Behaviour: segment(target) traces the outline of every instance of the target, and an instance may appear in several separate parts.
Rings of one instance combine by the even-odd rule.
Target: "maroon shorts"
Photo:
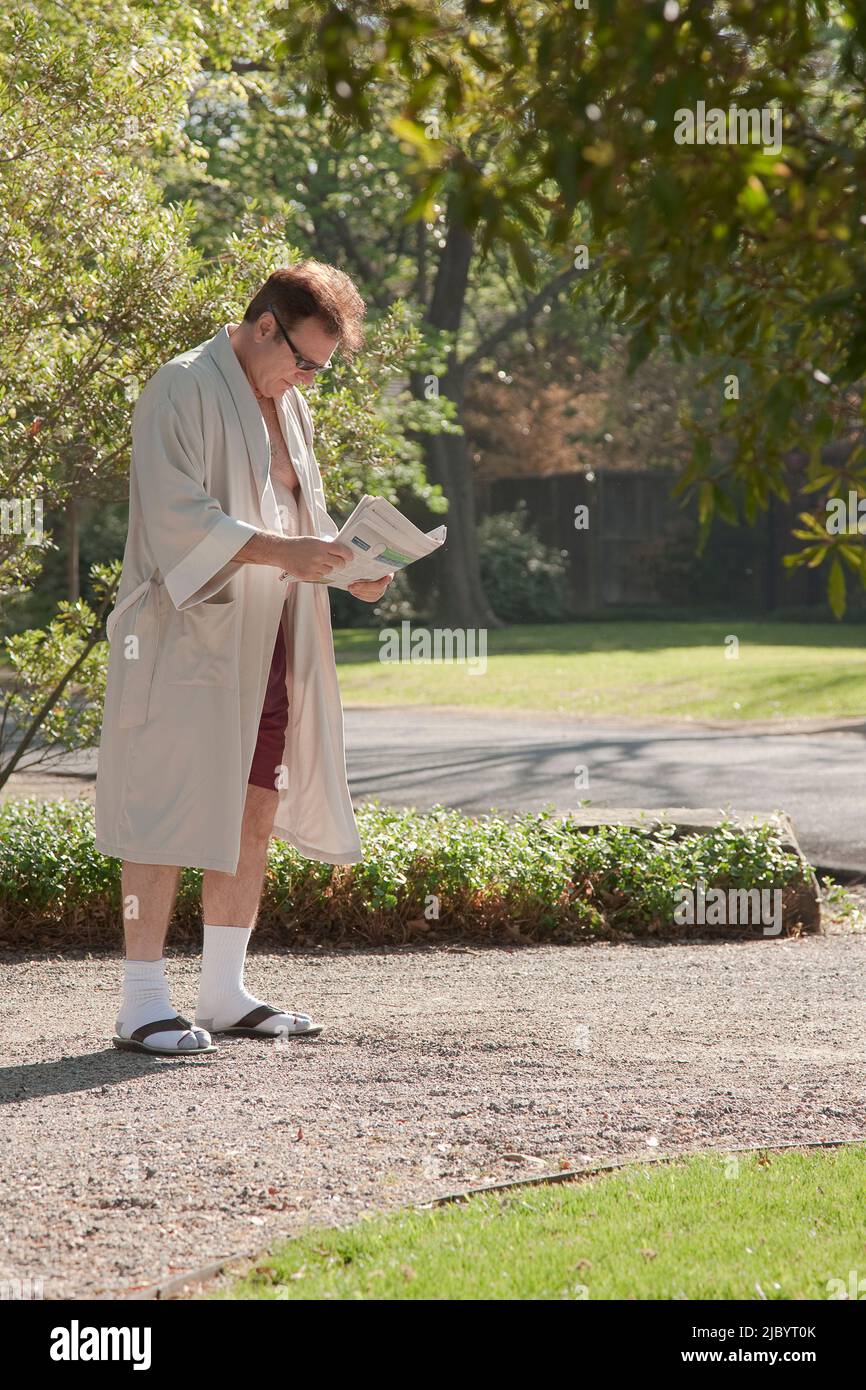
[[[282,620],[278,628],[264,703],[261,715],[256,746],[248,780],[250,784],[273,790],[278,777],[277,768],[282,763],[289,708],[286,686],[287,658]]]

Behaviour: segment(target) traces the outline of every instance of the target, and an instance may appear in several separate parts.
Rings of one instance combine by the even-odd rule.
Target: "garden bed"
[[[440,806],[421,813],[372,805],[357,808],[357,817],[366,859],[360,864],[336,866],[305,858],[284,841],[272,839],[265,888],[253,941],[261,948],[400,944],[430,941],[513,943],[795,935],[821,929],[815,877],[778,820],[750,826],[724,819],[692,829],[658,820],[658,812],[635,824],[581,824],[581,815],[556,816],[547,812],[472,817]],[[121,864],[94,849],[93,805],[86,799],[46,802],[28,798],[0,805],[0,942],[9,947],[104,949],[121,942]],[[706,905],[712,891],[729,901],[762,891],[779,906],[777,923],[718,921],[706,909],[687,922],[676,916],[685,894]],[[172,947],[200,946],[200,870],[184,869],[169,941]]]

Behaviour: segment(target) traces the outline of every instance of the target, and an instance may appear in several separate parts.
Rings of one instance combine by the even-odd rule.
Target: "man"
[[[309,1016],[266,1004],[245,990],[242,970],[261,895],[270,836],[277,833],[308,857],[329,863],[355,863],[363,857],[346,778],[343,720],[333,649],[327,581],[350,556],[326,510],[308,406],[296,385],[310,383],[338,349],[348,356],[362,344],[364,304],[350,278],[333,267],[309,260],[274,273],[251,301],[240,324],[225,324],[214,337],[164,364],[147,384],[133,411],[129,527],[117,603],[106,624],[110,650],[96,789],[96,848],[121,860],[126,948],[123,995],[113,1043],[125,1049],[187,1056],[216,1051],[210,1033],[272,1036],[321,1032]],[[172,1010],[165,974],[164,945],[183,865],[203,869],[204,941],[195,1026]],[[357,598],[375,603],[394,576],[350,586]]]

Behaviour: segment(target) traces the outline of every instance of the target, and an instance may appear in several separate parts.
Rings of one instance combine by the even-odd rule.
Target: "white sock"
[[[202,965],[195,1023],[210,1031],[234,1027],[250,1012],[264,1003],[246,990],[243,983],[244,965],[252,928],[204,924]],[[275,1014],[255,1026],[264,1034],[273,1034],[302,1031],[313,1021],[308,1016],[287,1011]]]
[[[124,959],[122,1003],[115,1024],[116,1034],[128,1039],[136,1029],[146,1024],[174,1017],[177,1012],[171,1005],[168,984],[165,978],[166,957],[154,961],[130,959]],[[177,1029],[150,1034],[146,1040],[148,1046],[186,1050],[200,1046],[192,1034]]]

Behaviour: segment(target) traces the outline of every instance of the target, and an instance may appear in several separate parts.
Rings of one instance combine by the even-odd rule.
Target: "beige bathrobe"
[[[279,621],[286,624],[289,714],[274,831],[308,858],[338,865],[363,859],[346,776],[343,715],[337,679],[327,585],[282,579],[277,567],[239,563],[232,558],[256,529],[283,533],[278,485],[270,478],[270,444],[264,418],[231,344],[226,324],[213,338],[169,361],[149,381],[134,407],[129,527],[118,599],[106,625],[110,649],[96,788],[96,847],[102,854],[139,862],[237,871],[245,796]],[[326,511],[308,407],[296,387],[278,401],[278,415],[301,486],[299,533],[332,540],[338,529]]]

